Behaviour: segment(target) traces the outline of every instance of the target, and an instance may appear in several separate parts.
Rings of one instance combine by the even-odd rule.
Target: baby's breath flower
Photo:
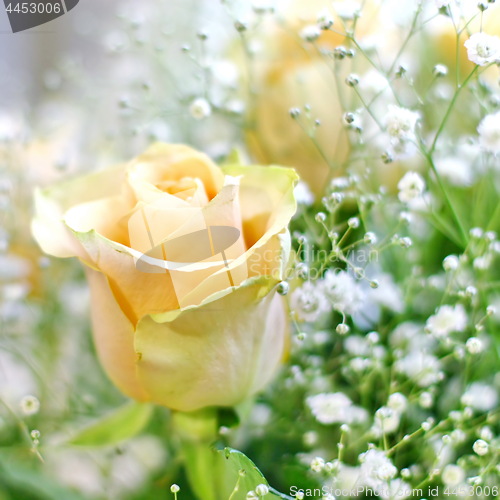
[[[27,395],[22,398],[20,402],[21,411],[25,415],[29,416],[38,413],[40,406],[40,402],[35,396],[31,395]]]
[[[364,236],[364,242],[371,245],[375,244],[377,242],[377,238],[374,232],[366,232]]]
[[[349,331],[350,330],[348,325],[344,323],[339,323],[336,328],[336,332],[340,335],[346,335]]]
[[[478,4],[477,5],[478,9],[482,12],[483,12],[488,9],[490,0],[486,1],[487,0],[479,0]]]
[[[267,12],[271,12],[274,10],[274,6],[272,1],[268,0],[253,0],[252,5],[253,10],[258,14],[264,14]]]
[[[489,450],[489,446],[487,442],[482,439],[479,439],[474,442],[473,446],[473,450],[477,455],[482,456],[486,455],[487,454]]]
[[[438,337],[444,337],[453,332],[459,332],[464,331],[467,325],[467,315],[464,308],[460,303],[454,306],[446,305],[440,307],[433,316],[429,317],[426,324],[426,330]]]
[[[278,284],[277,288],[277,292],[281,295],[287,295],[289,290],[289,285],[286,281],[282,281]]]
[[[304,433],[303,437],[303,441],[305,445],[311,447],[317,444],[319,437],[318,433],[314,431],[308,431]]]
[[[398,185],[399,192],[398,197],[403,203],[407,203],[421,196],[425,189],[425,182],[421,176],[418,173],[409,171],[405,174],[399,182]]]
[[[416,382],[421,387],[427,387],[441,380],[441,366],[439,360],[433,355],[415,350],[410,352],[408,355],[396,361],[395,366],[396,371],[404,374]]]
[[[325,466],[325,460],[320,457],[316,457],[311,461],[310,466],[311,470],[315,472],[322,472]]]
[[[366,413],[364,409],[355,406],[349,398],[341,392],[335,393],[323,393],[308,397],[306,402],[314,416],[321,424],[345,423],[349,424],[362,422],[366,420]]]
[[[490,441],[494,438],[494,434],[492,430],[489,426],[485,426],[479,429],[479,437],[484,440],[486,441]]]
[[[487,412],[493,409],[497,405],[498,399],[498,395],[496,389],[490,385],[482,382],[473,382],[467,389],[461,397],[461,403],[479,411]]]
[[[436,160],[435,165],[437,171],[442,178],[447,180],[451,184],[457,186],[468,186],[472,184],[474,179],[474,172],[469,162],[462,158],[451,156]]]
[[[419,399],[419,403],[422,408],[428,408],[432,407],[433,403],[433,397],[431,393],[426,391],[425,391],[420,394]]]
[[[189,109],[191,116],[197,120],[201,120],[210,116],[211,112],[211,107],[207,100],[203,98],[196,98],[190,105]]]
[[[484,66],[497,61],[500,59],[500,37],[489,35],[483,32],[479,32],[472,35],[464,44],[467,50],[468,57],[470,61],[480,66]]]
[[[484,348],[484,345],[480,338],[474,337],[470,337],[466,342],[465,346],[466,346],[467,351],[471,354],[478,354],[482,352]]]
[[[456,429],[451,432],[450,436],[454,444],[460,444],[464,442],[467,437],[466,433],[461,429]]]
[[[335,1],[333,4],[335,10],[340,18],[346,21],[354,19],[359,16],[360,12],[360,5],[357,1],[349,0],[344,0],[340,1]]]
[[[462,467],[454,464],[448,464],[443,470],[441,477],[444,484],[452,487],[457,486],[463,482],[465,478],[465,472]]]
[[[493,316],[496,312],[496,307],[492,305],[488,305],[486,309],[486,314],[489,316]]]
[[[334,24],[334,20],[332,16],[328,10],[326,9],[325,9],[318,13],[317,17],[317,21],[319,28],[323,30],[327,30],[331,28]]]
[[[384,452],[372,449],[358,456],[361,464],[360,477],[367,486],[374,487],[381,487],[380,481],[386,482],[394,478],[397,473],[397,468],[392,463],[390,459],[386,456]]]
[[[404,248],[408,248],[412,246],[412,239],[408,237],[403,237],[399,239],[399,242],[400,246]]]
[[[291,295],[291,307],[300,320],[311,322],[317,320],[322,314],[328,310],[328,303],[322,290],[318,286],[318,285],[310,281],[307,281],[300,287],[293,291]]]
[[[309,206],[314,203],[314,196],[306,183],[300,180],[294,188],[294,194],[298,204],[303,204],[301,205]]]
[[[385,117],[385,121],[387,132],[391,137],[400,141],[406,141],[414,139],[415,135],[415,126],[420,117],[420,114],[411,110],[394,105],[389,105],[388,112]]]
[[[267,485],[263,484],[259,484],[255,489],[255,491],[259,497],[262,497],[268,494],[269,492],[269,488]]]
[[[407,406],[407,398],[402,394],[398,392],[390,395],[388,401],[388,407],[400,413],[404,412]]]
[[[443,77],[447,75],[448,73],[448,69],[445,65],[441,64],[436,64],[433,69],[433,73],[435,77]]]
[[[480,123],[477,129],[479,136],[479,145],[486,151],[496,155],[500,153],[500,110],[498,112],[485,116]]]
[[[315,217],[315,220],[320,223],[325,221],[326,219],[326,214],[323,212],[318,212]]]
[[[376,411],[375,414],[374,424],[371,430],[375,437],[379,437],[385,434],[390,434],[394,432],[399,428],[400,420],[400,413],[386,406],[383,406]]]
[[[443,267],[445,271],[453,271],[457,269],[459,265],[459,258],[455,255],[448,255],[443,261]]]
[[[319,38],[321,34],[321,28],[318,26],[314,24],[315,25],[308,25],[303,28],[300,33],[301,38],[308,42],[313,42]]]
[[[350,74],[346,79],[346,84],[349,86],[354,87],[358,85],[359,83],[359,76],[355,74]]]
[[[341,271],[337,272],[329,269],[325,274],[324,278],[321,283],[321,287],[326,298],[331,301],[334,309],[345,314],[352,315],[362,306],[365,295],[360,286],[350,274],[345,271]]]
[[[360,223],[360,221],[358,217],[350,217],[348,221],[348,227],[352,228],[354,229],[359,227]]]
[[[426,421],[423,421],[421,425],[422,430],[424,430],[426,432],[430,430],[432,426],[430,422]]]

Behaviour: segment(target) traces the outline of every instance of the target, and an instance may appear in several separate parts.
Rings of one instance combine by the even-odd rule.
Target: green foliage
[[[124,441],[132,438],[144,430],[150,419],[154,407],[149,404],[130,402],[109,414],[104,416],[78,432],[68,442],[68,444],[79,446],[109,446],[116,445]]]

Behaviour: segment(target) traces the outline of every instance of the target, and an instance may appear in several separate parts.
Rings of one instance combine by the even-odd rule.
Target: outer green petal
[[[152,401],[182,411],[190,411],[207,406],[231,406],[240,402],[263,387],[271,378],[282,360],[287,346],[288,324],[284,303],[282,297],[269,291],[270,281],[265,279],[252,279],[231,293],[203,305],[190,308],[170,315],[170,320],[159,323],[149,316],[142,318],[137,327],[135,337],[135,349],[138,355],[137,368],[138,379]]]

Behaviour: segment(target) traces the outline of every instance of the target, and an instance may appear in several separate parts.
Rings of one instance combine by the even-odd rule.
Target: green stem
[[[214,407],[188,413],[176,412],[172,414],[173,425],[177,434],[180,439],[185,465],[186,474],[192,490],[199,500],[220,500],[218,484],[221,476],[216,455],[211,446],[217,436],[217,413]]]
[[[466,87],[468,83],[477,71],[480,66],[476,66],[471,72],[465,79],[461,85],[458,85],[454,95],[450,102],[450,103],[436,134],[429,150],[429,155],[432,156],[437,144],[437,142],[445,126],[454,107],[458,97],[461,93],[462,89]]]
[[[428,161],[431,168],[436,178],[438,185],[444,196],[446,202],[459,229],[462,241],[462,245],[465,247],[468,241],[468,237],[464,227],[452,203],[444,184],[438,171],[433,160],[431,152],[427,152],[423,150],[424,155]]]

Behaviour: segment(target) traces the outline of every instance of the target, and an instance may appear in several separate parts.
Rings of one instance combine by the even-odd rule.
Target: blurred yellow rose
[[[352,111],[359,103],[350,108],[353,101],[344,82],[349,73],[367,69],[368,65],[363,56],[334,61],[333,57],[320,54],[325,50],[331,53],[338,46],[355,48],[342,32],[353,23],[349,20],[343,21],[330,1],[318,0],[307,2],[296,0],[288,4],[282,19],[268,27],[261,52],[255,57],[256,63],[253,68],[255,98],[249,107],[247,141],[251,153],[262,163],[275,163],[294,167],[317,195],[323,192],[327,179],[343,173],[350,148],[349,139],[343,119],[343,111]],[[356,39],[361,42],[382,26],[378,22],[380,5],[375,1],[363,2],[362,13],[356,25]],[[334,23],[332,30],[319,30],[317,22],[321,15],[331,18]],[[313,44],[304,40],[307,29],[318,29],[318,37]],[[289,111],[294,107],[301,108],[301,116],[296,120],[291,119]],[[342,9],[360,7],[355,1],[348,5],[341,5]],[[304,107],[307,103],[310,107],[310,117],[305,117]],[[320,123],[319,127],[314,125],[316,118]],[[314,129],[314,138],[309,137]]]
[[[275,372],[286,351],[288,332],[288,321],[282,298],[275,293],[276,284],[283,279],[290,249],[287,225],[295,210],[293,190],[297,175],[290,168],[270,167],[215,166],[207,156],[183,145],[156,144],[128,164],[85,176],[36,193],[36,214],[32,224],[33,234],[44,251],[58,257],[77,256],[85,265],[90,288],[93,329],[98,355],[109,376],[124,393],[140,401],[150,401],[183,411],[191,411],[207,406],[227,406],[236,404],[263,387]]]

